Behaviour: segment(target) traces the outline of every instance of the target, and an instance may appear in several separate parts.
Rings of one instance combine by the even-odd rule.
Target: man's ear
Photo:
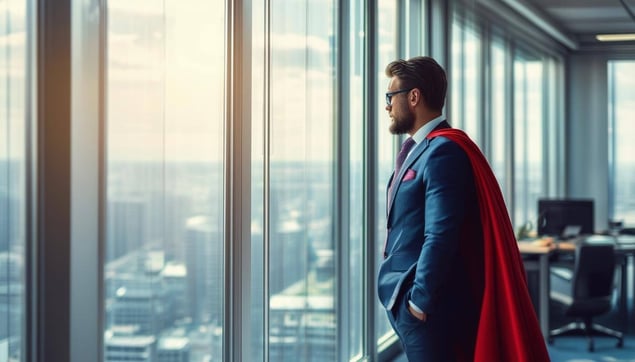
[[[421,91],[417,88],[414,88],[412,92],[410,92],[409,97],[409,101],[410,105],[414,107],[418,105],[419,104],[424,102]]]

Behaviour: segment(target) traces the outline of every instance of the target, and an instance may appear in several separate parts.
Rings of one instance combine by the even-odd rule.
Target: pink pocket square
[[[414,170],[410,169],[408,169],[405,173],[402,179],[402,181],[408,181],[413,179],[416,177],[416,173]]]

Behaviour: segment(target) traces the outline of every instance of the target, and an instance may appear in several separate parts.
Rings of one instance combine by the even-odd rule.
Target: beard
[[[389,129],[390,132],[395,135],[408,133],[414,126],[415,121],[415,117],[414,113],[408,110],[406,114],[398,116],[393,114],[393,122],[390,124]]]

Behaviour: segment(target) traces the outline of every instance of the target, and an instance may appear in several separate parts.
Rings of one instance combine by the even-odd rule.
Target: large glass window
[[[349,301],[342,307],[347,309],[343,312],[348,314],[350,332],[348,336],[350,357],[361,357],[363,349],[364,332],[366,324],[362,306],[365,302],[364,296],[369,294],[365,292],[364,285],[365,276],[364,269],[364,259],[365,241],[363,237],[365,233],[364,222],[365,215],[364,208],[364,159],[363,140],[365,124],[363,116],[365,100],[360,95],[364,94],[364,51],[365,47],[364,24],[364,6],[366,2],[359,0],[350,1],[350,34],[341,34],[350,38],[349,54],[350,62],[347,69],[349,89],[347,96],[348,102],[348,114],[343,115],[349,117],[348,128],[349,136],[342,148],[348,147],[348,172],[349,183],[348,188],[348,205],[349,215],[348,222],[340,226],[347,229],[349,241],[342,245],[343,250],[348,248],[349,275],[348,288],[342,289],[348,296],[342,296],[342,301]]]
[[[271,64],[270,99],[269,130],[270,134],[269,155],[269,202],[268,219],[264,221],[269,224],[269,286],[266,296],[269,300],[269,359],[273,361],[322,361],[337,360],[336,310],[335,241],[333,230],[337,220],[334,220],[335,120],[334,100],[336,75],[337,1],[271,1],[270,56]]]
[[[264,75],[267,73],[265,57],[266,38],[265,19],[265,2],[254,2],[252,10],[252,25],[251,90],[251,217],[250,225],[251,233],[251,313],[251,361],[264,361],[266,336],[265,327],[265,300],[266,296],[265,285],[265,238],[265,175],[269,175],[265,171],[265,134],[265,104],[265,87],[267,80]]]
[[[543,171],[543,166],[546,159],[543,142],[544,113],[543,108],[543,95],[545,91],[543,83],[543,63],[540,59],[524,54],[516,54],[514,61],[514,195],[514,204],[513,223],[517,226],[536,219],[537,211],[537,201],[545,192],[545,175]]]
[[[225,49],[224,0],[192,0],[185,6],[177,0],[151,1],[110,0],[108,6],[106,103],[107,127],[107,196],[105,266],[105,335],[104,340],[105,360],[161,360],[170,356],[192,361],[222,361],[224,270],[224,231],[223,184],[225,77]]]
[[[375,255],[378,266],[383,259],[383,249],[386,236],[386,191],[388,181],[393,169],[396,152],[396,144],[400,143],[397,138],[389,132],[389,118],[385,108],[385,94],[387,90],[389,81],[385,74],[385,67],[398,57],[397,48],[397,2],[393,0],[378,0],[378,24],[377,37],[378,49],[376,77],[378,81],[376,93],[377,120],[377,173],[376,178],[377,182],[376,199],[376,226]],[[377,323],[376,328],[378,335],[376,336],[380,341],[393,333],[384,308],[381,304],[377,302],[378,306],[376,318]],[[375,290],[372,295],[376,296]]]
[[[22,357],[21,351],[25,348],[22,337],[24,333],[25,264],[26,200],[27,140],[28,106],[27,95],[31,62],[27,56],[27,37],[30,31],[27,27],[27,1],[15,0],[0,0],[0,361],[19,361]]]
[[[612,206],[610,204],[609,217],[616,220],[621,220],[627,225],[631,226],[635,225],[635,142],[635,126],[633,122],[635,115],[635,73],[635,61],[609,61],[608,66],[609,98],[609,132],[610,162],[609,167],[611,177],[610,181]]]
[[[462,129],[476,142],[480,145],[482,124],[481,113],[482,98],[481,83],[481,39],[476,27],[465,21],[455,12],[452,24],[452,41],[451,45],[452,59],[450,76],[451,106],[451,111],[449,122],[454,126]]]
[[[507,148],[506,135],[509,125],[507,118],[506,77],[506,53],[502,40],[494,40],[491,45],[490,72],[491,80],[490,85],[491,99],[490,115],[491,123],[491,151],[490,160],[492,169],[496,176],[504,196],[508,199],[509,194],[506,186],[508,175],[506,165],[509,155]]]
[[[401,139],[390,133],[384,98],[388,82],[383,69],[393,59],[424,54],[427,25],[422,21],[426,8],[446,19],[422,1],[377,0],[375,10],[362,0],[283,0],[255,2],[243,10],[239,2],[220,0],[108,0],[104,14],[90,19],[107,19],[106,29],[104,110],[105,130],[102,136],[106,151],[104,223],[103,278],[103,343],[104,361],[141,360],[226,361],[225,346],[246,351],[242,358],[257,361],[325,361],[372,358],[372,348],[395,339],[384,310],[377,302],[367,311],[369,297],[376,301],[376,290],[367,290],[369,259],[381,263],[386,230],[386,187]],[[450,122],[482,143],[484,130],[492,130],[491,161],[501,185],[513,185],[516,223],[534,218],[536,198],[544,194],[544,161],[551,158],[546,139],[544,80],[552,75],[540,56],[518,53],[510,70],[511,56],[501,42],[487,43],[476,16],[465,17],[457,6],[451,18],[452,38],[450,53]],[[25,260],[30,160],[35,147],[29,139],[30,86],[35,77],[28,47],[34,45],[28,6],[35,1],[0,0],[0,361],[23,360],[25,325]],[[614,217],[630,221],[628,118],[632,112],[632,62],[614,63],[611,68],[612,94],[613,136]],[[249,321],[240,320],[241,338],[226,335],[223,327],[235,321],[227,319],[226,293],[243,294],[225,286],[232,267],[250,269]],[[243,250],[242,230],[225,230],[227,220],[245,216],[230,207],[244,200],[249,204],[251,236],[251,265],[224,265],[230,235],[238,253]],[[251,161],[251,174],[244,178],[224,161],[231,158]],[[225,141],[236,132],[251,133],[251,139],[230,150]],[[250,184],[252,192],[239,201],[224,199],[229,194]],[[490,78],[482,79],[482,59],[490,53]],[[484,118],[482,93],[491,95],[491,114]],[[240,13],[227,25],[227,7],[252,16],[243,20]],[[366,47],[372,48],[374,69],[367,69]],[[367,28],[366,14],[376,15],[377,23]],[[73,57],[74,64],[85,70],[82,57]],[[512,81],[504,78],[513,71],[514,89],[505,89]],[[364,119],[366,107],[373,110],[373,119]],[[86,271],[73,263],[71,273]],[[242,64],[252,68],[243,74]]]

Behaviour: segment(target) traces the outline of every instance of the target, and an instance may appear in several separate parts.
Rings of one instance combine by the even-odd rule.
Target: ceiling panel
[[[533,8],[537,9],[561,29],[579,38],[588,38],[589,35],[593,35],[601,33],[612,33],[635,32],[635,20],[631,18],[620,2],[620,0],[524,0],[525,3],[529,3]],[[635,12],[635,1],[631,0],[625,2],[630,6],[632,11]]]

